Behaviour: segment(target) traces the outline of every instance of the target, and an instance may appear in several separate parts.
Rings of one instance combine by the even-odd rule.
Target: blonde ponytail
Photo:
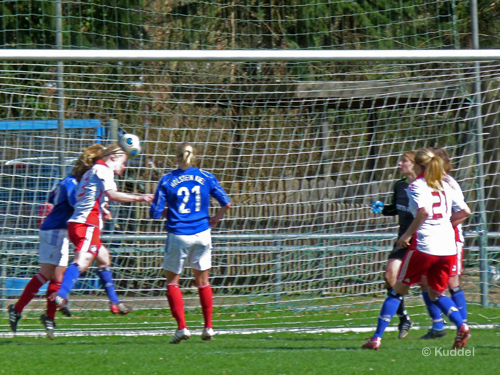
[[[424,169],[424,177],[426,182],[428,186],[435,190],[443,190],[442,180],[444,177],[446,172],[445,169],[444,161],[430,149],[425,148],[418,151],[415,157],[415,163]]]
[[[179,167],[182,169],[188,169],[190,166],[194,165],[196,158],[194,148],[191,144],[187,143],[183,143],[178,146],[176,155],[178,159],[179,163]]]

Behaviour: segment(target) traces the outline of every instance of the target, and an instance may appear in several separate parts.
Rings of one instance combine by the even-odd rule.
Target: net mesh
[[[304,0],[291,1],[277,0],[238,0],[227,2],[173,0],[169,2],[132,0],[115,0],[104,2],[84,0],[62,2],[64,45],[68,47],[118,49],[142,48],[171,49],[194,49],[217,48],[221,49],[272,48],[323,48],[388,49],[411,48],[458,48],[458,44],[469,42],[468,32],[469,12],[467,3],[457,1],[415,0],[400,1],[334,0],[326,1]],[[55,1],[14,0],[2,2],[0,20],[0,43],[7,48],[52,48],[55,44]],[[496,2],[481,4],[485,11],[480,13],[488,25],[494,22]]]
[[[215,243],[211,281],[220,313],[243,312],[264,307],[284,312],[278,322],[266,317],[220,315],[218,326],[237,329],[241,327],[301,326],[305,319],[299,312],[338,309],[349,311],[379,309],[372,304],[384,294],[382,271],[398,230],[395,218],[375,216],[368,207],[374,199],[389,203],[397,173],[396,165],[403,151],[425,147],[444,147],[451,156],[455,174],[475,215],[464,225],[467,233],[478,229],[479,167],[485,170],[486,214],[489,232],[499,232],[498,62],[481,63],[484,139],[482,151],[477,148],[477,104],[473,86],[473,64],[431,61],[425,63],[323,62],[294,63],[286,62],[77,62],[64,65],[65,119],[94,120],[100,125],[82,129],[66,129],[64,150],[56,147],[57,130],[39,127],[39,121],[57,119],[56,63],[6,62],[0,68],[0,111],[5,122],[2,126],[1,167],[2,304],[12,302],[37,270],[37,232],[48,191],[59,177],[60,153],[69,162],[85,147],[97,142],[112,143],[111,120],[116,120],[123,130],[137,134],[143,141],[143,154],[132,160],[125,174],[118,179],[120,191],[154,193],[158,179],[175,166],[175,150],[179,142],[192,142],[196,145],[200,167],[215,174],[234,202],[230,212],[213,232]],[[377,2],[377,12],[370,2],[312,2],[287,6],[284,2],[234,2],[230,5],[204,2],[141,3],[114,1],[105,5],[64,2],[65,46],[84,48],[211,48],[232,49],[255,48],[442,48],[459,46],[466,42],[458,37],[468,21],[460,16],[460,4],[430,1],[401,1],[402,6],[393,10],[388,2]],[[115,220],[107,223],[103,234],[112,253],[113,272],[120,297],[137,310],[166,308],[161,262],[165,235],[162,222],[149,220],[147,204],[112,204]],[[35,23],[37,10],[24,1],[2,2],[0,41],[8,48],[46,48],[54,43],[51,11]],[[82,278],[71,297],[72,309],[85,311],[108,309],[92,268]],[[480,257],[474,236],[466,240],[466,270],[462,284],[472,302],[478,302]],[[198,296],[188,271],[181,280],[188,310],[198,306]],[[310,326],[342,326],[349,322],[332,319],[326,322],[321,314],[308,316]],[[497,265],[498,239],[488,239],[489,263]],[[133,325],[122,322],[123,329],[154,329],[159,323]],[[20,130],[14,122],[31,120],[33,128]],[[28,306],[29,310],[43,310],[42,297]],[[497,285],[491,283],[490,300],[496,302]],[[30,23],[20,23],[22,13]],[[478,164],[480,151],[485,163]]]

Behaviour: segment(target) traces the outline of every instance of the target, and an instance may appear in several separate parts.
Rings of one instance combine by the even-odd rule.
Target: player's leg
[[[397,277],[406,249],[395,248],[391,253],[389,257],[384,275],[384,278],[386,283],[386,287],[388,291],[388,295],[391,293],[392,289],[396,282]],[[413,321],[409,317],[404,304],[404,299],[403,297],[396,313],[401,321],[398,326],[399,336],[397,336],[401,339],[407,336],[409,331],[413,325]]]
[[[63,278],[60,289],[56,294],[52,294],[50,298],[59,306],[59,309],[64,315],[67,310],[67,300],[69,293],[76,283],[81,273],[85,271],[92,263],[97,254],[98,250],[101,246],[100,237],[100,232],[98,228],[77,223],[70,222],[68,225],[68,232],[69,238],[75,246],[75,253],[73,261],[68,267]]]
[[[391,292],[386,298],[382,306],[377,322],[377,327],[373,337],[368,340],[362,347],[364,349],[371,349],[376,350],[380,349],[382,336],[396,312],[403,298],[403,296],[407,294],[409,286],[403,284],[399,281],[397,281]]]
[[[425,340],[430,339],[440,338],[445,336],[447,332],[444,328],[444,320],[440,308],[433,302],[429,296],[427,278],[428,277],[424,276],[420,284],[423,299],[427,309],[428,313],[432,320],[432,326],[427,333],[420,338]]]
[[[436,293],[430,286],[429,290],[429,294],[430,298],[433,298],[433,303],[435,303],[457,327],[457,334],[453,348],[461,348],[465,346],[470,335],[470,330],[467,324],[463,322],[461,315],[457,308],[452,299],[443,294]]]
[[[46,295],[47,303],[46,313],[42,314],[40,317],[41,322],[44,327],[48,337],[53,340],[55,337],[54,331],[56,326],[55,319],[55,315],[58,307],[55,301],[51,300],[51,295],[56,295],[60,288],[61,284],[68,261],[66,256],[65,266],[58,266],[55,268],[48,286]],[[66,316],[72,316],[69,310],[67,307],[61,311]]]
[[[191,248],[189,255],[189,259],[193,272],[195,280],[195,285],[197,286],[199,294],[201,308],[204,319],[204,329],[200,338],[205,341],[210,341],[214,335],[212,320],[213,310],[213,294],[209,279],[209,271],[211,267],[211,261],[212,243],[210,230],[208,230],[198,234],[196,243]]]
[[[17,330],[18,321],[21,319],[21,314],[26,305],[31,301],[38,292],[41,287],[48,281],[47,271],[42,272],[43,263],[39,272],[35,275],[32,278],[25,287],[21,295],[16,303],[8,306],[9,324],[11,329],[14,334]]]
[[[16,333],[18,321],[21,317],[21,314],[26,305],[31,301],[45,283],[50,280],[57,265],[60,257],[62,247],[67,246],[67,230],[49,230],[39,232],[39,255],[40,269],[38,273],[29,281],[16,304],[8,306],[9,318],[9,323],[12,331]]]
[[[92,263],[96,255],[88,252],[75,251],[75,255],[72,263],[68,267],[64,275],[59,292],[57,294],[61,297],[67,300],[68,295],[76,283],[81,273],[83,273]]]
[[[171,344],[177,344],[184,340],[189,339],[190,335],[191,335],[187,327],[185,317],[183,297],[179,284],[180,280],[180,274],[176,274],[170,271],[165,271],[167,287],[166,297],[173,317],[177,323],[177,330],[174,336],[170,341]]]
[[[57,309],[57,304],[49,298],[54,294],[57,294],[60,288],[63,279],[64,273],[67,267],[65,266],[57,266],[54,271],[51,279],[48,286],[46,295],[47,303],[46,313],[41,315],[40,319],[45,328],[48,337],[54,340],[54,330],[56,325],[55,322],[55,317]],[[72,315],[67,308],[64,312],[65,316]],[[66,260],[66,266],[67,264],[67,258]]]
[[[105,246],[101,246],[96,257],[98,264],[97,273],[102,287],[106,293],[110,301],[110,311],[114,314],[120,314],[124,315],[133,310],[122,303],[121,303],[117,295],[113,278],[111,270],[111,260],[109,252]]]
[[[47,304],[47,311],[49,311],[50,302],[48,301],[48,297],[49,293],[54,291],[53,285],[54,285],[53,279],[57,276],[54,276],[58,273],[61,280],[63,274],[66,267],[59,267],[53,264],[41,264],[41,270],[47,277],[50,280],[49,283],[46,294]],[[55,326],[54,317],[53,315],[50,319],[46,313],[45,313],[40,316],[40,320],[44,327],[46,331],[47,335],[50,339],[54,339],[54,330]],[[55,306],[54,308],[54,316],[55,314]],[[67,257],[66,259],[66,266],[67,264]]]
[[[456,264],[456,256],[444,256],[435,258],[439,259],[429,269],[427,276],[429,287],[429,296],[431,299],[441,310],[457,327],[457,334],[453,348],[460,348],[465,346],[470,335],[470,330],[467,324],[463,322],[462,316],[452,299],[443,294],[449,283],[449,278],[454,264]]]
[[[448,285],[452,300],[453,300],[460,312],[464,322],[467,322],[467,305],[465,295],[463,291],[460,286],[460,281],[459,277],[462,275],[463,269],[463,252],[464,250],[462,242],[457,241],[457,259],[456,270],[457,271],[453,272]]]
[[[177,330],[174,336],[170,341],[171,344],[178,344],[183,340],[189,339],[190,333],[187,327],[185,319],[184,305],[182,292],[180,288],[180,277],[187,257],[189,244],[185,241],[191,236],[181,236],[170,233],[167,240],[163,262],[163,267],[166,279],[166,296],[172,315],[177,323]]]
[[[467,322],[467,305],[465,295],[463,291],[460,286],[459,278],[458,274],[450,278],[449,290],[453,301],[458,308],[464,322]]]
[[[371,349],[376,350],[380,349],[382,336],[385,330],[396,313],[403,297],[407,294],[410,286],[420,282],[422,276],[428,268],[429,259],[426,254],[417,251],[409,248],[402,261],[402,264],[399,271],[397,280],[390,295],[388,295],[383,304],[381,310],[377,323],[377,327],[374,335],[361,347],[364,349]]]
[[[212,320],[213,310],[213,294],[211,286],[209,282],[209,270],[200,271],[193,269],[195,279],[195,283],[198,289],[201,307],[204,320],[204,329],[202,334],[201,339],[205,341],[210,341],[214,335]]]
[[[50,300],[50,296],[57,293],[59,289],[66,269],[68,265],[69,257],[69,243],[68,232],[65,228],[59,230],[45,231],[41,231],[41,245],[44,241],[44,251],[41,250],[40,255],[42,259],[42,254],[45,261],[51,264],[42,265],[42,270],[46,270],[46,276],[50,279],[46,294],[47,304],[46,312],[40,316],[40,320],[45,329],[47,335],[50,339],[54,339],[55,319],[55,315],[57,308],[55,302]],[[67,308],[62,313],[67,316],[72,315]]]

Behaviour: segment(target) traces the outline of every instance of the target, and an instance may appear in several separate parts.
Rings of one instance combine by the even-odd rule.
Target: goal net
[[[373,309],[373,301],[380,301],[384,293],[382,270],[397,233],[396,219],[373,214],[368,206],[374,199],[390,204],[394,182],[400,178],[396,166],[402,152],[427,147],[444,147],[451,156],[457,178],[473,211],[478,213],[478,151],[484,154],[486,205],[490,232],[499,232],[494,217],[498,211],[498,64],[483,63],[484,150],[477,151],[476,110],[472,70],[469,63],[275,63],[221,63],[181,62],[102,63],[66,64],[64,72],[66,119],[92,120],[99,125],[65,133],[67,150],[55,149],[54,130],[44,129],[36,119],[55,115],[53,94],[48,92],[42,78],[55,64],[10,63],[4,66],[2,77],[8,77],[22,69],[24,78],[14,81],[4,78],[1,86],[10,88],[2,93],[6,118],[31,119],[21,131],[19,121],[4,122],[2,150],[2,301],[4,305],[19,295],[26,282],[37,270],[37,229],[43,204],[51,185],[60,175],[42,172],[47,169],[58,170],[58,152],[70,160],[84,147],[96,142],[111,143],[113,121],[125,131],[137,134],[143,141],[143,153],[130,163],[125,174],[118,179],[121,190],[131,192],[154,192],[160,176],[175,167],[175,149],[179,142],[191,141],[196,146],[200,167],[214,173],[233,201],[233,209],[213,233],[215,242],[211,282],[220,314],[272,309],[282,311],[290,326],[304,324],[293,316],[304,311]],[[147,204],[113,204],[114,220],[106,225],[104,236],[113,256],[113,270],[119,295],[137,310],[166,309],[161,262],[166,235],[161,221],[149,220]],[[87,271],[70,297],[74,311],[107,310],[107,298],[101,291],[92,268]],[[473,302],[478,302],[479,255],[474,233],[477,220],[473,218],[465,226],[468,237],[464,286]],[[188,269],[181,281],[188,309],[197,307],[199,301]],[[233,329],[245,324],[263,328],[279,323],[262,318],[251,322],[229,318],[222,325]],[[43,308],[43,297],[28,307],[35,310]],[[497,255],[492,246],[491,261]],[[98,137],[95,128],[104,128]]]
[[[0,135],[0,245],[0,307],[13,303],[38,268],[38,225],[44,217],[47,194],[82,149],[94,143],[111,144],[121,130],[140,136],[144,152],[129,162],[126,172],[117,179],[121,191],[153,193],[160,177],[175,167],[175,149],[181,141],[195,144],[200,167],[216,175],[234,204],[220,225],[213,230],[214,248],[211,275],[218,329],[297,329],[307,327],[349,327],[345,314],[379,310],[385,292],[382,273],[398,229],[396,218],[372,214],[369,205],[376,199],[389,205],[398,176],[397,163],[403,152],[424,147],[444,147],[452,157],[454,173],[474,214],[465,224],[466,252],[462,285],[471,303],[478,303],[486,264],[498,268],[499,244],[499,62],[481,61],[479,91],[474,61],[317,61],[147,61],[139,60],[68,61],[60,73],[56,62],[26,60],[4,61],[0,67]],[[375,48],[458,48],[468,41],[461,39],[468,21],[460,18],[456,8],[437,1],[403,1],[397,10],[380,1],[377,10],[359,7],[359,2],[333,2],[290,5],[280,1],[260,5],[175,2],[145,4],[115,0],[113,23],[100,5],[92,4],[93,17],[89,18],[70,1],[64,6],[64,46],[82,48],[206,49]],[[163,222],[150,220],[148,204],[112,204],[114,220],[106,224],[103,237],[112,254],[113,272],[118,294],[144,320],[116,320],[105,315],[57,328],[69,332],[110,331],[152,332],[175,328],[168,316],[161,262],[166,235]],[[55,31],[20,0],[1,5],[5,8],[15,3],[27,18],[39,21],[18,25],[7,11],[0,17],[3,48],[47,48],[54,45]],[[72,310],[83,315],[108,310],[108,302],[97,281],[94,268],[87,270],[70,296]],[[188,268],[181,281],[190,327],[201,326],[201,314],[191,314],[200,303]],[[44,308],[43,291],[26,309],[22,332],[41,330],[35,319]],[[64,133],[57,131],[60,93],[64,98]],[[498,303],[498,285],[490,278],[490,301]],[[486,220],[488,239],[482,245],[478,233],[483,233],[483,215]],[[409,304],[422,304],[417,292],[408,299]],[[373,318],[361,322],[368,327],[374,324]]]

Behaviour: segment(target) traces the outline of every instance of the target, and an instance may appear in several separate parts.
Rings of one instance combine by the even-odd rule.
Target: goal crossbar
[[[43,49],[4,49],[0,58],[3,61],[148,61],[293,61],[297,62],[326,61],[485,61],[500,60],[500,49],[480,49],[426,50],[281,50],[88,50],[66,49],[61,50]]]

